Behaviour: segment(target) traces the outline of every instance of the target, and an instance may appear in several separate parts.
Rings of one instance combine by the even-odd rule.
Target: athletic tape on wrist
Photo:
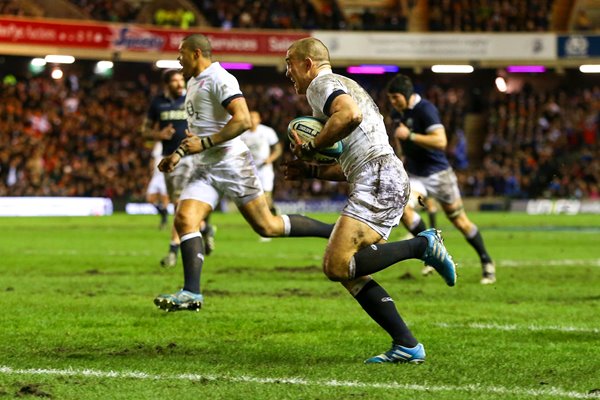
[[[203,138],[201,140],[202,147],[203,145],[203,150],[205,150],[214,146],[214,144],[210,136]]]
[[[183,148],[179,147],[178,147],[175,152],[177,154],[182,158],[186,155],[187,155],[187,153]]]

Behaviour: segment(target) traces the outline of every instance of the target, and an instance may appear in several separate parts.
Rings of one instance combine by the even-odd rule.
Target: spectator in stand
[[[578,32],[585,32],[590,31],[594,29],[593,23],[589,17],[585,8],[581,8],[577,10],[577,11],[574,23],[573,29]]]
[[[429,30],[436,31],[479,32],[484,31],[504,32],[527,31],[548,31],[550,18],[553,0],[531,0],[527,1],[519,0],[463,0],[459,1],[437,0],[429,0]]]
[[[195,24],[195,16],[193,12],[179,8],[174,10],[161,8],[156,10],[154,14],[154,24],[161,26],[170,27],[177,27],[182,29],[186,29]]]
[[[18,79],[10,75],[0,76],[0,142],[11,146],[0,146],[0,194],[6,196],[39,195],[47,196],[84,195],[105,196],[124,201],[144,201],[150,150],[137,151],[143,147],[140,135],[133,135],[158,87],[140,74],[138,81],[125,81],[115,78],[105,81],[78,75],[78,88],[67,79],[57,81],[41,76],[26,78],[17,75]],[[507,94],[489,88],[490,94],[481,103],[486,104],[482,110],[487,116],[483,150],[486,170],[482,170],[477,160],[469,160],[469,167],[463,170],[453,163],[463,196],[512,196],[519,198],[560,195],[587,198],[597,195],[597,186],[600,179],[596,159],[600,160],[598,133],[600,104],[600,85],[588,85],[580,89],[572,79],[566,89],[547,90],[524,87],[521,91]],[[288,85],[278,85],[269,79],[243,85],[242,90],[251,109],[261,110],[264,122],[279,132],[285,132],[289,121],[299,115],[309,115],[310,111]],[[454,132],[463,127],[468,93],[459,86],[432,87],[424,90],[441,112],[442,123],[448,127],[450,144]],[[286,182],[276,171],[274,199],[311,198],[328,199],[346,191],[346,183],[323,182],[317,186],[310,181]],[[548,145],[557,164],[560,189],[556,189],[554,177],[544,180],[534,179],[540,160],[540,150]],[[36,166],[25,162],[37,148],[42,148],[43,173],[27,170]],[[387,99],[374,83],[368,91],[382,108]],[[284,151],[282,162],[289,160],[290,152]],[[34,175],[41,184],[31,183]],[[12,184],[7,185],[9,170]]]
[[[75,113],[63,106],[63,100],[73,96],[64,81],[55,81],[48,78],[37,77],[22,81],[12,86],[4,85],[0,91],[0,103],[4,105],[0,117],[0,140],[4,143],[10,143],[12,166],[6,171],[7,177],[18,177],[17,181],[10,180],[5,193],[12,196],[37,195],[59,196],[64,195],[122,197],[144,198],[144,172],[149,154],[142,153],[132,158],[135,126],[140,124],[141,106],[147,102],[142,93],[124,90],[124,85],[109,82],[101,83],[94,87],[89,81],[85,83],[86,96],[82,96]],[[31,154],[36,155],[35,162],[26,163],[21,160],[32,158]]]

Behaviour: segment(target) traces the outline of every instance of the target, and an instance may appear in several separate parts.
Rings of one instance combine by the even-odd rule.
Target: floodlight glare
[[[98,69],[103,70],[105,70],[113,68],[114,65],[112,61],[108,61],[102,60],[104,61],[98,61],[97,65]]]
[[[30,63],[32,66],[37,67],[42,67],[46,65],[46,60],[42,58],[33,58]]]
[[[435,73],[471,73],[474,71],[474,67],[470,65],[432,65],[431,70]]]
[[[181,64],[176,60],[159,60],[155,62],[155,66],[158,68],[165,69],[179,69],[181,68]]]
[[[114,65],[112,61],[106,61],[105,60],[97,62],[94,68],[94,72],[95,74],[103,76],[108,77],[112,75],[112,69]]]
[[[73,56],[65,55],[48,55],[46,57],[45,55],[45,60],[48,64],[49,63],[71,64],[74,63],[75,59]]]
[[[497,90],[503,93],[505,93],[507,90],[507,84],[504,78],[502,77],[497,77],[495,81],[495,84],[497,88]]]
[[[600,64],[588,64],[586,65],[581,65],[579,68],[580,72],[585,73],[600,73]]]
[[[59,68],[54,68],[51,73],[51,77],[56,80],[58,80],[62,78],[63,76],[63,71]]]

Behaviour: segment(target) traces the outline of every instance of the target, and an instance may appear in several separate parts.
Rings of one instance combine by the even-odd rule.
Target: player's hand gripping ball
[[[320,133],[323,128],[322,122],[316,118],[309,116],[302,116],[292,120],[288,125],[287,133],[289,140],[296,145],[296,139],[294,136],[292,131],[296,131],[297,137],[301,143],[306,143],[312,141]],[[323,163],[334,163],[343,151],[343,145],[341,141],[337,141],[334,145],[324,148],[317,149],[311,156],[313,160]]]

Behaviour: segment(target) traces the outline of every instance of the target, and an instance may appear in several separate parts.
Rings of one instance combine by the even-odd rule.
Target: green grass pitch
[[[439,276],[421,278],[419,261],[405,261],[374,275],[393,297],[401,314],[428,351],[424,365],[364,365],[362,360],[388,349],[390,340],[338,283],[329,282],[319,270],[325,239],[276,239],[262,244],[238,214],[215,214],[212,221],[218,226],[216,251],[205,260],[202,283],[206,306],[199,312],[164,313],[151,303],[158,293],[173,292],[182,285],[181,260],[174,269],[162,269],[158,262],[168,249],[168,232],[158,230],[158,216],[126,216],[63,218],[0,218],[0,398],[115,399],[509,399],[600,398],[600,216],[532,216],[502,213],[472,213],[469,217],[479,225],[488,248],[497,263],[498,284],[481,287],[477,256],[458,232],[440,217],[445,243],[459,265],[457,286],[449,289]],[[314,217],[333,223],[336,215],[322,213]],[[398,240],[406,233],[397,227],[390,240]]]

